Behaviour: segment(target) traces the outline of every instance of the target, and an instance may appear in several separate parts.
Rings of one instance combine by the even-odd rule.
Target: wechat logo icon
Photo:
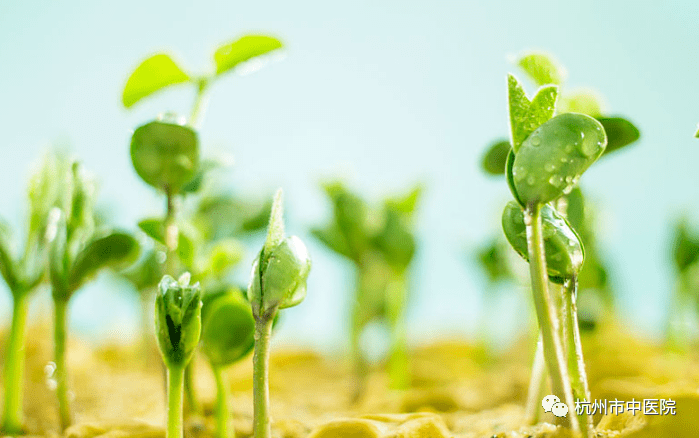
[[[542,399],[542,406],[545,412],[550,412],[557,417],[566,417],[569,410],[568,406],[560,401],[559,397],[552,395],[548,395]]]

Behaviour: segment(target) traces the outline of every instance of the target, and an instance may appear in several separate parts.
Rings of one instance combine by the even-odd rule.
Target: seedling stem
[[[2,423],[4,432],[8,434],[18,434],[22,432],[22,389],[25,354],[24,348],[26,333],[26,320],[29,297],[28,293],[22,292],[14,294],[12,325],[6,352],[5,367],[5,403]]]
[[[546,362],[552,381],[553,390],[555,394],[562,394],[565,402],[571,409],[575,406],[563,348],[559,333],[560,323],[558,319],[555,305],[548,288],[548,279],[543,241],[541,213],[541,203],[532,203],[525,210],[525,219],[527,234],[530,272],[532,283],[532,289],[539,326],[542,337]],[[575,431],[581,430],[576,416],[564,417],[564,424],[571,427]]]
[[[166,438],[182,438],[183,434],[183,383],[185,370],[185,366],[170,366],[167,373],[168,379],[168,409],[167,432]]]
[[[276,313],[276,308],[273,314],[265,314],[255,318],[255,345],[253,359],[253,390],[255,395],[254,400],[254,417],[253,434],[255,438],[271,438],[271,431],[269,417],[269,363],[270,345],[269,345],[274,317]]]

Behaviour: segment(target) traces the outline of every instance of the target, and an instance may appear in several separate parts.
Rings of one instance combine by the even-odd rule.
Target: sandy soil
[[[532,353],[530,340],[524,340],[505,355],[493,357],[482,348],[455,341],[445,341],[418,348],[413,353],[413,387],[403,391],[387,390],[387,377],[378,367],[370,376],[367,393],[360,402],[351,405],[352,381],[347,361],[304,351],[276,350],[272,352],[271,375],[271,397],[274,435],[281,438],[322,437],[397,437],[521,438],[570,436],[566,430],[553,426],[553,416],[542,413],[541,424],[525,427],[523,416]],[[583,338],[591,390],[594,399],[627,401],[649,399],[673,399],[676,405],[676,415],[595,415],[598,437],[699,437],[699,361],[696,354],[667,352],[659,347],[642,342],[613,327]],[[118,437],[160,438],[164,436],[165,400],[161,362],[157,351],[151,347],[146,355],[142,347],[104,347],[94,350],[72,338],[69,351],[70,375],[75,423],[64,435],[71,438]],[[55,402],[53,398],[50,361],[51,349],[50,340],[42,341],[37,327],[30,329],[27,359],[25,410],[27,431],[29,435],[59,437]],[[252,400],[251,363],[250,358],[230,368],[232,424],[239,438],[251,436]],[[199,357],[196,363],[196,386],[204,414],[190,416],[187,421],[187,436],[193,438],[209,438],[213,433],[212,403],[215,395],[214,382],[207,364]],[[5,334],[0,334],[0,345],[4,345]]]

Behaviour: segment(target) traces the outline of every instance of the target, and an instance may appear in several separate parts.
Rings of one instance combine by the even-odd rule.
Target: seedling
[[[189,122],[191,126],[196,127],[202,114],[204,98],[206,92],[210,86],[224,75],[235,70],[242,64],[260,60],[260,56],[265,55],[282,48],[282,43],[274,37],[262,35],[246,35],[236,40],[219,46],[213,56],[215,67],[215,72],[195,76],[179,66],[168,54],[162,53],[155,54],[142,61],[130,76],[123,91],[122,98],[123,105],[127,108],[131,107],[142,99],[164,89],[180,84],[188,84],[196,88],[196,97],[190,113]]]
[[[11,293],[13,301],[12,323],[6,352],[4,368],[4,406],[1,429],[7,434],[15,435],[22,433],[23,417],[22,407],[24,372],[25,327],[29,301],[45,275],[45,241],[43,237],[46,229],[48,212],[58,202],[54,179],[58,170],[55,166],[56,162],[49,153],[30,179],[28,195],[30,203],[28,226],[26,240],[22,255],[18,256],[12,240],[11,230],[0,222],[0,272]]]
[[[596,118],[604,128],[608,139],[607,146],[602,156],[606,157],[611,152],[632,144],[640,138],[639,130],[624,117],[606,114],[602,107],[601,98],[591,90],[582,90],[567,92],[561,92],[566,76],[565,69],[549,55],[541,52],[527,52],[514,60],[515,64],[522,69],[530,80],[538,86],[556,85],[560,91],[556,110],[558,114],[569,112],[577,112]],[[607,279],[607,268],[595,244],[592,206],[585,199],[579,187],[574,187],[571,192],[558,199],[556,207],[571,223],[586,244],[586,263],[579,275],[579,282],[581,290],[592,290],[601,296],[608,310],[612,306],[613,298]],[[502,139],[492,142],[482,159],[482,168],[485,173],[493,175],[504,175],[506,166],[507,157],[511,148],[509,140]]]
[[[570,315],[575,288],[574,278],[582,263],[579,239],[564,219],[556,214],[550,203],[571,192],[586,169],[603,154],[607,143],[605,131],[601,124],[590,116],[570,112],[553,117],[558,90],[554,84],[541,87],[533,99],[528,98],[518,80],[512,74],[508,78],[508,89],[510,108],[511,148],[506,165],[506,173],[511,192],[521,208],[523,228],[513,226],[520,223],[512,204],[506,208],[503,221],[506,237],[518,238],[513,245],[520,253],[524,253],[521,243],[525,238],[527,258],[529,262],[533,296],[541,335],[545,360],[552,382],[553,390],[570,406],[574,406],[573,388],[583,372],[578,369],[572,383],[568,367],[582,367],[581,362],[566,360],[565,347],[569,350],[568,359],[576,357],[575,338],[579,327],[571,327],[569,321],[576,319]],[[549,277],[554,281],[568,284],[560,302],[549,293]],[[580,425],[577,417],[571,415],[569,423],[573,430],[582,430],[589,437],[592,433],[591,425],[585,418]],[[565,323],[563,333],[566,343],[561,337],[561,316]],[[547,268],[547,249],[551,257],[551,266]],[[548,248],[544,245],[548,237]]]
[[[269,390],[268,375],[270,346],[269,345],[273,322],[279,310],[297,305],[306,297],[306,282],[311,266],[311,261],[305,244],[296,236],[285,237],[283,219],[282,191],[280,189],[275,196],[271,211],[266,241],[261,251],[253,264],[250,283],[248,287],[247,295],[250,302],[255,323],[253,366],[254,410],[253,433],[256,438],[270,438],[271,434],[269,414]]]
[[[163,90],[179,84],[189,84],[195,87],[196,93],[188,121],[175,116],[164,117],[137,128],[132,138],[131,147],[132,162],[136,171],[145,182],[165,194],[166,202],[166,212],[164,220],[143,221],[139,224],[144,231],[152,237],[159,235],[166,247],[167,254],[166,271],[175,276],[184,269],[178,265],[178,260],[187,267],[193,264],[193,248],[191,237],[181,231],[177,218],[179,196],[198,190],[205,167],[200,166],[198,136],[195,129],[199,126],[204,108],[206,92],[212,84],[226,74],[237,70],[245,65],[251,66],[251,62],[259,64],[262,56],[282,48],[282,43],[276,38],[263,35],[246,35],[236,40],[219,46],[213,56],[216,71],[196,76],[187,72],[174,61],[169,54],[157,53],[142,61],[130,75],[122,93],[122,103],[128,109],[141,100]],[[187,405],[191,411],[199,411],[191,380],[191,369],[188,369],[186,383]]]
[[[326,184],[324,188],[334,206],[334,217],[331,225],[311,230],[315,237],[332,250],[352,261],[356,268],[357,274],[356,294],[351,314],[351,349],[356,383],[353,400],[358,400],[364,390],[368,367],[360,347],[360,338],[367,324],[376,319],[387,322],[391,332],[391,350],[389,360],[389,374],[391,386],[395,388],[406,388],[410,380],[404,324],[404,316],[407,300],[407,280],[408,268],[414,256],[416,244],[412,229],[413,216],[422,188],[416,187],[404,196],[385,200],[382,211],[375,211],[363,200],[348,190],[339,182]]]
[[[206,295],[203,300],[204,304],[202,308],[202,332],[201,347],[211,366],[216,382],[217,392],[215,413],[217,426],[216,433],[217,438],[229,438],[228,382],[225,372],[226,367],[242,359],[250,353],[254,346],[255,321],[253,317],[250,304],[245,298],[241,291],[234,289],[225,289],[220,293]]]
[[[63,431],[72,423],[68,397],[66,358],[66,345],[67,313],[70,297],[102,269],[107,267],[118,268],[132,262],[138,256],[138,245],[134,238],[126,233],[96,230],[94,226],[95,216],[93,206],[94,196],[94,185],[77,161],[57,155],[56,172],[50,176],[56,177],[57,193],[61,194],[62,202],[50,211],[46,235],[49,245],[49,274],[55,313],[55,377],[61,427]]]
[[[168,404],[166,438],[183,438],[183,388],[185,368],[191,359],[200,338],[201,330],[201,310],[202,304],[199,283],[189,286],[190,278],[189,273],[185,273],[177,281],[168,275],[164,276],[159,285],[159,291],[156,297],[155,312],[155,328],[156,336],[163,360],[167,368]]]

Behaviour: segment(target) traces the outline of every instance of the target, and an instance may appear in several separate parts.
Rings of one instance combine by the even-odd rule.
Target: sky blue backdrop
[[[627,115],[642,129],[643,139],[638,145],[592,167],[581,184],[600,207],[600,239],[613,266],[623,314],[633,328],[652,334],[660,331],[674,281],[669,261],[669,221],[685,210],[699,223],[698,171],[699,141],[692,138],[699,116],[699,26],[699,3],[694,1],[642,2],[579,1],[575,2],[497,1],[487,2],[381,1],[330,2],[309,0],[236,2],[186,1],[58,2],[29,0],[0,3],[0,199],[1,215],[17,226],[22,219],[28,167],[46,146],[57,141],[68,142],[101,181],[101,204],[111,203],[114,223],[131,228],[137,219],[163,211],[161,200],[133,174],[128,155],[129,130],[166,109],[188,113],[193,93],[186,88],[169,92],[127,111],[120,106],[120,93],[129,71],[146,55],[165,48],[193,72],[211,69],[213,47],[246,32],[269,32],[281,37],[287,46],[285,59],[248,76],[230,76],[214,86],[202,130],[203,152],[229,151],[237,161],[231,183],[240,193],[271,194],[278,185],[286,190],[289,231],[307,238],[314,262],[306,303],[289,311],[278,338],[325,347],[342,346],[346,327],[345,308],[353,282],[349,266],[308,237],[307,228],[326,219],[329,208],[316,184],[323,176],[347,175],[353,186],[372,200],[420,180],[428,186],[419,213],[420,253],[414,267],[414,298],[410,311],[410,331],[421,340],[439,334],[474,332],[481,307],[482,277],[465,252],[499,231],[499,213],[510,195],[503,181],[485,178],[477,164],[488,141],[507,132],[505,73],[515,70],[507,58],[527,48],[545,49],[556,55],[569,72],[567,87],[592,86],[605,96],[609,112]],[[117,337],[133,328],[135,301],[104,278],[74,299],[72,321],[77,333]],[[8,295],[1,292],[0,313],[8,313]],[[253,254],[251,249],[241,271],[245,275]]]

